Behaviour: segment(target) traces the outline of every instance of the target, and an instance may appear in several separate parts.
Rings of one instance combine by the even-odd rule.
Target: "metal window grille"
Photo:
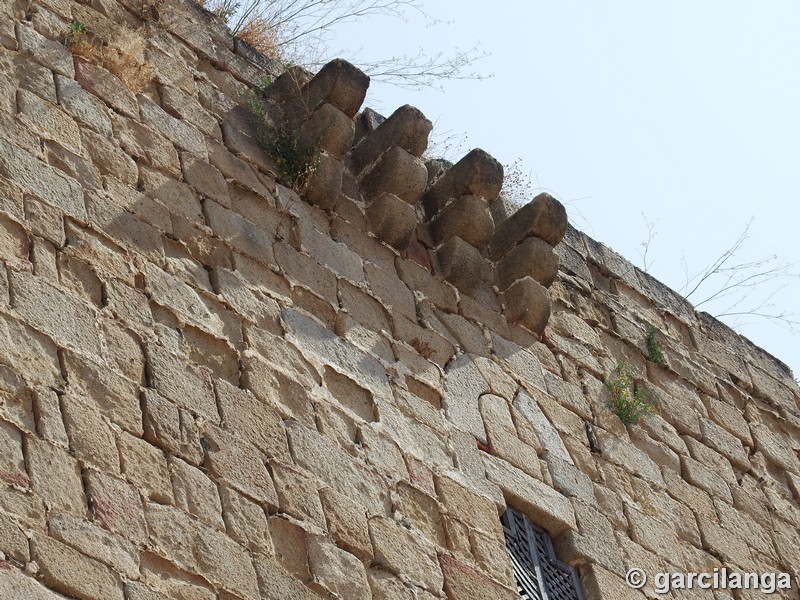
[[[520,597],[525,600],[585,600],[577,571],[555,557],[550,537],[547,533],[533,525],[525,515],[509,507],[501,518],[506,540],[506,547],[511,558]]]

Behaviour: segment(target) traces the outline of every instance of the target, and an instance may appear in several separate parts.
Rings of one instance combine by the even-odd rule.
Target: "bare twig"
[[[657,232],[655,228],[658,222],[658,218],[654,221],[650,221],[643,211],[641,215],[647,227],[647,238],[640,243],[640,250],[637,250],[642,261],[642,267],[644,272],[649,272],[649,269],[653,266],[653,261],[648,259],[648,255],[651,243],[657,235]]]
[[[263,44],[255,43],[256,47],[271,48],[281,62],[298,64],[310,68],[318,67],[331,58],[327,43],[339,25],[377,16],[405,18],[410,11],[421,15],[428,25],[444,22],[423,11],[421,0],[206,0],[208,8],[226,19],[234,34],[254,29],[250,24],[256,21],[265,40]],[[405,55],[359,64],[362,69],[375,80],[406,88],[435,87],[438,82],[447,79],[482,79],[488,76],[468,69],[478,60],[486,56],[476,45],[465,51],[454,50],[452,56],[441,52],[429,54],[421,49],[416,55]]]

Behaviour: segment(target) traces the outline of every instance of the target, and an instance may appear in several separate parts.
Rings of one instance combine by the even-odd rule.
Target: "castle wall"
[[[800,573],[800,393],[788,368],[610,250],[566,225],[555,201],[543,196],[513,215],[498,195],[502,174],[491,157],[477,151],[443,172],[422,160],[430,124],[408,106],[386,119],[359,110],[368,81],[346,64],[336,63],[314,78],[298,72],[273,84],[268,117],[292,124],[312,156],[306,179],[293,179],[266,148],[247,102],[278,70],[197,7],[175,0],[144,7],[129,0],[0,2],[0,550],[0,598],[50,599],[72,597],[99,600],[344,598],[362,600],[519,598],[499,516],[511,506],[551,535],[558,558],[577,568],[588,600],[658,598],[652,581],[639,591],[625,584],[626,571],[637,566],[649,574],[711,570]],[[623,362],[659,407],[628,426],[610,408],[608,386]],[[755,592],[674,591],[674,598],[758,598]],[[663,365],[647,345],[648,334],[663,352]],[[773,597],[795,598],[798,583]],[[76,35],[70,23],[83,23],[88,33]]]

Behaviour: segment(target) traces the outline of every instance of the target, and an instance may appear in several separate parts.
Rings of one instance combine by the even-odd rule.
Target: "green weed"
[[[652,325],[648,330],[646,336],[646,343],[648,354],[648,358],[653,362],[662,365],[666,365],[666,360],[658,338],[658,330]]]
[[[647,414],[655,412],[657,406],[655,393],[637,374],[632,368],[623,362],[620,362],[611,376],[607,378],[605,384],[610,394],[609,407],[620,419],[626,425],[635,424],[639,418]]]

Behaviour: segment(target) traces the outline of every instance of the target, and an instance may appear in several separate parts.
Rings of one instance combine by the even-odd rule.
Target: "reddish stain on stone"
[[[405,252],[405,257],[421,266],[430,272],[432,271],[431,263],[426,248],[415,239],[408,247]]]

